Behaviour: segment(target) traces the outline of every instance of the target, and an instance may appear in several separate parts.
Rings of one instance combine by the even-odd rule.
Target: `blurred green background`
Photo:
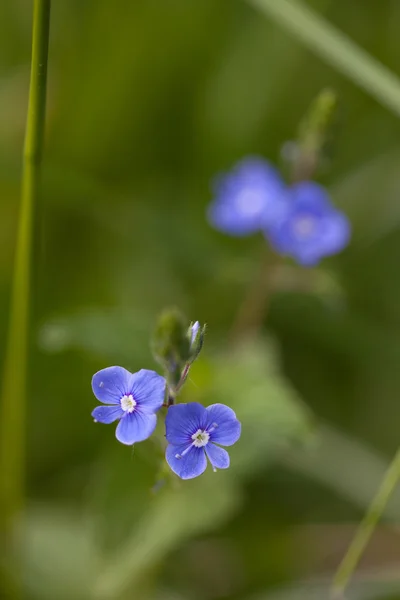
[[[219,599],[284,600],[326,598],[328,583],[399,442],[400,398],[400,128],[397,116],[315,52],[309,51],[295,33],[243,0],[54,0],[52,11],[46,144],[40,212],[40,238],[36,258],[28,398],[26,507],[13,545],[3,548],[2,565],[18,579],[25,599],[196,600]],[[289,263],[281,265],[259,340],[233,353],[229,333],[242,300],[259,270],[261,238],[232,239],[210,229],[205,216],[213,176],[247,154],[260,154],[280,165],[282,144],[295,137],[299,122],[314,98],[326,85],[338,91],[340,106],[328,160],[318,178],[330,191],[335,202],[351,219],[355,231],[349,249],[312,271],[296,271]],[[168,305],[181,306],[188,318],[209,324],[205,348],[184,391],[184,399],[231,404],[243,424],[242,440],[231,450],[231,469],[188,482],[170,481],[154,493],[163,449],[150,440],[131,449],[117,443],[113,427],[94,426],[90,414],[96,403],[89,385],[93,372],[115,363],[132,370],[155,367],[148,341],[159,311]],[[20,191],[21,158],[28,94],[31,33],[31,1],[1,1],[0,9],[0,335],[6,337]],[[306,4],[395,72],[400,72],[399,4],[398,0],[313,0]],[[368,549],[348,598],[400,598],[400,541],[391,526],[380,527]],[[400,496],[387,507],[386,518],[394,523],[400,519]],[[13,597],[6,578],[0,584],[0,598]]]

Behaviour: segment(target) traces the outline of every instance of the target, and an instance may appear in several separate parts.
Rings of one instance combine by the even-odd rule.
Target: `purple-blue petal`
[[[266,161],[259,158],[249,158],[238,163],[229,173],[218,177],[214,185],[215,197],[208,210],[208,217],[212,225],[223,232],[233,235],[240,236],[248,235],[262,229],[277,218],[281,211],[281,202],[283,198],[285,186],[277,170]]]
[[[324,250],[325,254],[333,254],[339,252],[348,245],[351,235],[351,227],[348,218],[341,212],[334,210],[329,217],[329,221],[326,224],[324,234]]]
[[[191,436],[199,429],[203,429],[206,427],[207,417],[206,409],[200,404],[192,401],[191,403],[174,405],[169,408],[167,413],[165,422],[166,428],[166,438],[169,443],[179,445],[192,442]]]
[[[290,197],[290,201],[294,203],[300,209],[306,209],[323,213],[327,210],[331,209],[331,201],[327,190],[321,185],[312,181],[301,181],[288,188],[287,191]]]
[[[215,404],[207,407],[207,429],[214,427],[216,428],[210,433],[210,441],[226,446],[232,445],[240,438],[241,432],[241,423],[238,421],[234,412],[230,407],[222,404]]]
[[[217,469],[225,469],[229,467],[230,463],[230,458],[228,452],[222,448],[212,443],[208,443],[205,447],[206,453],[213,467]]]
[[[294,247],[285,253],[293,257],[297,262],[299,264],[304,267],[312,267],[318,265],[322,257],[322,254],[319,247],[314,245],[313,246]]]
[[[99,406],[94,409],[91,414],[94,419],[99,422],[105,424],[109,424],[119,419],[124,415],[124,411],[118,406]]]
[[[153,414],[142,413],[136,410],[131,413],[125,413],[118,425],[116,431],[116,437],[122,444],[131,445],[137,442],[143,441],[149,437],[153,432],[156,426],[157,416]]]
[[[153,413],[159,410],[164,402],[166,382],[165,378],[154,371],[145,369],[142,369],[131,376],[129,394],[130,392],[140,408],[141,412]]]
[[[131,373],[122,367],[117,366],[113,366],[101,370],[94,374],[92,380],[92,385],[93,393],[100,402],[107,404],[119,404],[120,400],[124,394],[129,393],[129,384],[131,376]]]
[[[337,253],[344,249],[349,242],[351,230],[349,220],[341,213],[331,208],[325,215],[315,217],[315,230],[309,238],[305,239],[298,238],[293,232],[294,227],[293,220],[297,217],[295,215],[272,237],[271,241],[273,246],[280,252],[291,256],[297,260],[302,266],[312,266],[317,264],[323,257],[332,255]]]
[[[284,255],[292,256],[300,264],[304,266],[314,266],[324,257],[338,253],[349,243],[351,232],[350,223],[346,216],[333,206],[325,189],[314,182],[305,181],[288,188],[286,194],[287,214],[271,227],[266,229],[266,234],[271,244],[276,251]]]
[[[167,448],[166,453],[166,460],[172,471],[182,479],[191,479],[200,475],[205,471],[207,464],[204,448],[197,448],[193,446],[190,449],[185,455],[178,459],[175,455],[180,455],[188,448],[188,444],[178,446],[170,444]]]

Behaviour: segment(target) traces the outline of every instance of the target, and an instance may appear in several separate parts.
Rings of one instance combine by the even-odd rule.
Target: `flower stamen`
[[[177,454],[174,456],[178,459],[180,459],[184,457],[191,449],[194,445],[194,443],[191,443],[189,447],[184,450],[181,454]]]
[[[121,399],[120,403],[121,407],[124,412],[131,413],[134,411],[137,404],[132,395],[132,394],[127,395],[125,394]]]
[[[210,429],[209,431],[198,429],[191,437],[193,441],[181,454],[176,454],[174,458],[181,459],[194,447],[198,448],[206,446],[209,440],[210,436]],[[212,424],[215,425],[217,424]]]
[[[208,435],[209,434],[213,432],[218,426],[218,424],[217,423],[213,423],[211,428],[207,430]]]
[[[193,441],[194,446],[199,448],[205,446],[209,441],[210,435],[208,434],[210,433],[205,430],[198,429],[191,437]]]

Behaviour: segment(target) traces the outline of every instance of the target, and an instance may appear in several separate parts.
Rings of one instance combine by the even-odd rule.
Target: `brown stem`
[[[237,312],[230,334],[231,342],[235,345],[244,338],[250,339],[256,336],[260,329],[268,311],[272,288],[271,274],[274,269],[279,258],[270,251],[265,242],[263,244],[260,267],[241,304]]]

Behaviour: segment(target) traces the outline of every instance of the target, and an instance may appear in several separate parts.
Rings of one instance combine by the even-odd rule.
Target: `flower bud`
[[[176,309],[167,309],[159,317],[153,336],[152,343],[152,349],[155,359],[164,367],[169,385],[173,387],[177,386],[181,377],[181,373],[188,361],[191,355],[191,342],[187,335],[187,322],[181,312]]]
[[[189,363],[191,364],[197,358],[201,351],[203,344],[206,327],[205,325],[201,326],[199,322],[197,321],[190,325],[188,332],[188,337],[190,340],[190,352]]]

